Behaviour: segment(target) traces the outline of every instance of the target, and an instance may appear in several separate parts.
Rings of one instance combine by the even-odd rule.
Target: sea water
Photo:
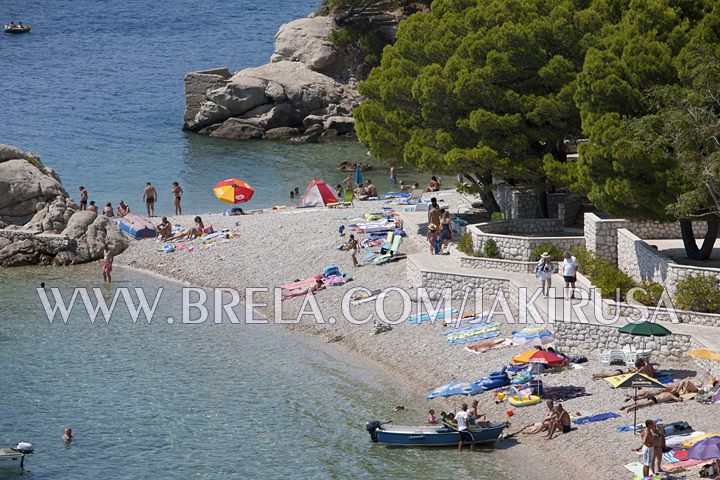
[[[276,326],[221,323],[167,324],[167,316],[177,315],[181,286],[125,269],[115,269],[113,287],[100,286],[96,264],[79,267],[0,269],[0,407],[0,446],[9,446],[20,440],[32,441],[36,452],[26,460],[26,470],[0,467],[0,479],[179,478],[496,478],[501,471],[492,465],[496,455],[489,449],[474,453],[445,449],[392,449],[372,444],[363,422],[375,419],[422,423],[431,404],[407,392],[402,382],[373,365],[342,354],[332,346]],[[35,289],[42,283],[60,289],[68,300],[75,287],[98,287],[109,302],[116,287],[143,288],[150,300],[163,288],[154,317],[148,326],[143,316],[134,324],[125,308],[117,308],[107,324],[101,316],[92,324],[83,309],[74,308],[66,324],[58,317],[50,324]],[[64,427],[71,426],[77,438],[70,445],[61,441]],[[395,405],[405,405],[406,411],[394,412]]]
[[[363,175],[374,182],[382,192],[390,190],[387,167],[369,158],[366,149],[354,140],[295,146],[286,142],[250,141],[244,142],[211,138],[181,130],[184,105],[183,78],[187,72],[225,66],[234,71],[267,63],[273,50],[274,35],[280,25],[309,14],[317,7],[317,0],[175,0],[169,3],[147,0],[102,1],[94,0],[2,0],[0,10],[3,22],[18,21],[33,25],[32,33],[0,36],[0,143],[10,143],[34,152],[59,173],[64,184],[77,201],[79,185],[84,185],[97,205],[124,200],[136,211],[143,212],[142,192],[147,182],[152,182],[159,193],[156,214],[172,214],[171,182],[178,181],[184,190],[184,213],[218,212],[228,208],[213,196],[212,187],[220,180],[233,177],[249,182],[257,192],[247,208],[294,204],[288,193],[296,187],[303,191],[313,177],[320,177],[333,187],[349,175],[335,167],[341,161],[370,162],[377,168]],[[399,177],[407,182],[426,183],[429,176],[402,170]]]

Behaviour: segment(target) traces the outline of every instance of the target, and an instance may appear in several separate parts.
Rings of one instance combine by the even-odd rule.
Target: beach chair
[[[410,197],[408,198],[407,203],[416,203],[420,202],[421,198],[424,193],[424,190],[420,189],[414,189],[411,193]]]
[[[601,352],[599,358],[600,362],[604,365],[609,365],[614,362],[620,362],[625,363],[626,359],[623,350],[614,349],[608,350]]]
[[[633,367],[637,359],[649,360],[652,352],[651,350],[647,349],[644,350],[636,349],[631,345],[625,345],[622,350],[624,357],[623,359],[627,367]]]
[[[382,264],[400,258],[399,252],[402,241],[402,236],[394,236],[392,244],[390,248],[386,253],[379,255],[373,259],[373,263],[378,264]]]
[[[343,203],[347,206],[354,206],[353,201],[354,195],[352,190],[350,189],[349,189],[344,192]]]
[[[362,263],[368,263],[374,260],[378,256],[387,253],[391,249],[394,237],[394,231],[389,231],[386,239],[379,251],[374,251],[366,253],[362,258]]]

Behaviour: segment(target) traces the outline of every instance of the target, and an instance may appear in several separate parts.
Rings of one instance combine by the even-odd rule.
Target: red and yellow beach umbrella
[[[216,184],[213,190],[216,196],[222,201],[229,203],[241,203],[249,201],[255,192],[253,188],[246,182],[233,178],[220,181]]]

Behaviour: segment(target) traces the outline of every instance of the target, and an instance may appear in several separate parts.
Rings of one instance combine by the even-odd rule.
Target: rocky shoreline
[[[257,139],[289,139],[296,142],[315,142],[321,137],[354,136],[354,122],[352,111],[360,102],[357,85],[364,75],[357,56],[333,44],[330,39],[332,32],[337,26],[332,16],[315,16],[296,20],[281,26],[275,37],[275,48],[268,64],[231,73],[225,68],[188,73],[185,78],[185,108],[183,128],[210,136],[242,140]]]
[[[116,222],[109,218],[91,211],[80,211],[80,206],[69,197],[56,172],[43,164],[38,156],[14,146],[0,144],[0,268],[25,265],[66,265],[84,263],[102,258],[103,245],[107,243],[116,254],[122,252],[129,245]]]

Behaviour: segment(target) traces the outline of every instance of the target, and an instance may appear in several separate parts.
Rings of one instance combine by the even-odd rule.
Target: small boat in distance
[[[19,442],[16,447],[0,447],[0,467],[19,465],[17,463],[18,459],[20,468],[24,468],[24,457],[34,452],[31,444],[27,442]]]
[[[11,34],[19,33],[23,33],[30,32],[32,28],[30,25],[24,25],[21,23],[16,23],[12,22],[9,24],[5,24],[4,29],[5,33],[13,33]]]
[[[460,439],[460,433],[455,429],[446,425],[430,426],[411,426],[387,425],[392,422],[371,421],[366,423],[366,429],[369,433],[373,443],[402,447],[437,447],[458,446]],[[491,424],[487,427],[481,427],[471,426],[470,433],[475,444],[494,444],[500,437],[504,429],[510,425],[507,421],[502,423]]]

